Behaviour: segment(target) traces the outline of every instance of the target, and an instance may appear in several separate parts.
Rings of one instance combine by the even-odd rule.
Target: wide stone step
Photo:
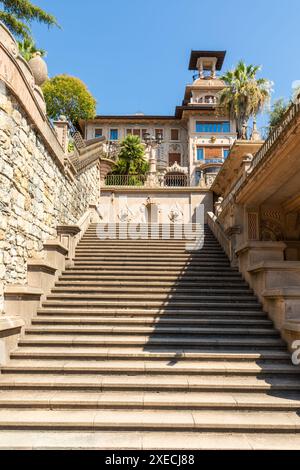
[[[300,377],[300,367],[283,363],[278,364],[265,362],[259,363],[251,362],[225,361],[221,362],[207,361],[194,361],[188,360],[182,361],[178,360],[168,365],[160,361],[128,361],[124,360],[120,361],[116,360],[97,361],[89,360],[85,362],[76,360],[60,359],[55,359],[51,357],[47,359],[40,359],[37,357],[34,359],[11,359],[10,363],[2,368],[2,374],[26,373],[31,374],[37,373],[72,374],[89,374],[128,375],[132,374],[139,375],[156,374],[166,376],[174,374],[181,375],[233,375],[264,377],[273,376],[286,375]]]
[[[143,295],[146,297],[150,295],[151,298],[163,298],[173,296],[177,298],[188,294],[188,298],[202,298],[201,295],[208,295],[218,297],[220,294],[225,295],[251,295],[252,291],[246,286],[236,288],[230,287],[225,288],[219,287],[202,288],[192,287],[188,288],[184,287],[172,287],[168,288],[152,287],[144,288],[146,287],[139,287],[119,286],[113,287],[91,286],[80,285],[76,286],[63,285],[60,283],[50,290],[52,294],[61,293],[67,294],[72,293],[76,294],[80,293],[89,294],[102,294],[124,295],[128,296],[130,294]]]
[[[148,347],[152,350],[156,346],[159,348],[172,347],[179,348],[183,347],[196,348],[213,347],[218,348],[229,347],[228,352],[236,347],[251,348],[259,347],[270,348],[285,348],[286,346],[283,340],[279,338],[265,337],[260,337],[248,335],[243,337],[234,335],[213,335],[207,336],[207,334],[198,337],[194,337],[181,335],[170,335],[156,334],[151,336],[147,335],[104,334],[100,335],[80,335],[64,334],[58,335],[49,333],[45,336],[37,335],[28,335],[19,341],[19,346],[59,347],[62,346],[77,347],[118,346],[122,347],[141,346]]]
[[[97,280],[83,280],[85,279],[77,280],[70,280],[65,278],[65,276],[61,276],[55,284],[55,287],[98,287],[102,289],[138,289],[157,289],[162,290],[176,289],[189,291],[201,288],[203,289],[208,288],[225,288],[251,291],[248,285],[244,282],[238,280],[234,281],[225,281],[221,279],[208,282],[201,281],[188,283],[184,281],[180,282],[164,281],[135,281],[117,280],[113,281]]]
[[[212,241],[204,240],[203,244],[197,245],[193,244],[193,240],[175,240],[171,243],[167,241],[158,240],[158,241],[146,240],[142,242],[137,240],[131,242],[119,240],[115,242],[106,243],[102,240],[96,240],[98,239],[90,240],[83,239],[77,244],[77,249],[85,248],[86,249],[101,249],[105,248],[110,249],[133,249],[149,251],[159,249],[163,250],[165,252],[176,250],[177,251],[196,253],[206,250],[215,250],[221,253],[225,252],[218,243]]]
[[[219,282],[223,280],[228,282],[244,282],[239,273],[228,271],[225,274],[220,271],[216,271],[212,274],[208,271],[197,274],[184,273],[183,277],[181,273],[179,275],[165,272],[160,272],[147,270],[146,273],[138,272],[134,273],[129,271],[117,271],[109,273],[105,271],[100,272],[94,269],[93,270],[77,269],[71,268],[65,271],[64,271],[60,279],[65,280],[94,280],[120,282],[130,281],[132,282],[136,281],[147,282],[164,282],[191,283],[204,281]]]
[[[300,419],[295,411],[272,411],[208,410],[181,411],[165,410],[138,410],[134,413],[130,410],[39,410],[21,410],[11,410],[0,410],[0,429],[20,429],[61,430],[130,430],[179,430],[223,431],[230,432],[252,431],[300,432]]]
[[[284,375],[263,377],[264,376],[243,376],[235,375],[231,376],[221,375],[175,375],[170,374],[167,376],[157,374],[155,375],[117,375],[91,374],[44,374],[40,373],[34,374],[15,373],[11,374],[4,372],[0,377],[0,390],[65,390],[88,391],[153,391],[158,392],[167,391],[168,393],[177,391],[190,392],[238,392],[250,394],[264,392],[270,395],[274,394],[284,396],[288,392],[300,392],[300,382],[298,377],[292,377]]]
[[[148,301],[147,297],[149,297],[149,302],[160,301],[177,302],[186,301],[185,305],[188,305],[197,301],[202,302],[206,301],[211,302],[211,301],[216,302],[227,301],[238,302],[236,301],[247,302],[257,304],[258,302],[255,296],[251,292],[248,294],[242,291],[237,293],[232,293],[228,290],[226,293],[209,291],[206,288],[202,294],[200,290],[199,295],[188,295],[175,291],[168,293],[139,292],[131,293],[122,292],[118,291],[115,293],[110,292],[106,294],[102,292],[92,294],[77,290],[74,293],[70,292],[55,294],[50,294],[46,297],[49,301],[57,299],[65,300],[66,299],[85,301],[86,300],[107,300],[114,301],[118,300],[139,301]]]
[[[229,265],[228,259],[217,256],[215,257],[204,256],[200,258],[194,258],[186,257],[186,258],[174,256],[175,257],[166,257],[162,256],[158,257],[149,256],[139,257],[129,256],[127,255],[111,257],[106,255],[100,256],[92,253],[89,255],[76,255],[75,262],[78,263],[89,262],[93,263],[100,262],[104,265],[108,264],[115,265],[130,264],[134,265],[138,265],[143,264],[147,266],[152,264],[159,265],[163,265],[168,264],[175,266],[191,267],[204,265],[208,263],[219,265]]]
[[[140,391],[136,392],[84,392],[80,393],[72,391],[67,392],[61,391],[42,390],[38,392],[13,390],[13,391],[0,391],[0,409],[7,409],[47,409],[51,410],[76,409],[108,409],[155,410],[159,409],[182,410],[228,410],[259,410],[263,411],[280,410],[291,411],[300,409],[300,393],[289,393],[284,397],[269,396],[261,393],[248,395],[241,393],[232,394],[223,392],[209,394],[205,392],[185,393],[180,392],[166,393],[144,392]]]
[[[186,277],[191,276],[204,275],[208,277],[211,276],[215,276],[215,273],[219,273],[219,276],[226,277],[232,273],[232,268],[229,266],[211,266],[208,268],[209,265],[205,266],[192,267],[187,269],[183,267],[179,268],[180,267],[167,266],[163,267],[154,265],[150,267],[140,266],[127,266],[123,265],[121,269],[117,266],[113,267],[107,266],[101,266],[100,263],[91,265],[88,264],[84,265],[79,264],[69,268],[64,272],[81,273],[87,273],[89,272],[95,274],[111,274],[115,276],[132,274],[130,275],[149,276],[153,273],[156,277],[159,273],[158,279],[162,275],[167,274],[165,275],[175,274],[177,277],[182,276]]]
[[[109,333],[131,335],[148,335],[170,335],[202,335],[206,336],[211,335],[232,335],[245,336],[243,335],[268,336],[277,337],[280,333],[270,326],[266,327],[257,328],[254,326],[249,326],[244,328],[240,327],[233,328],[230,326],[223,325],[220,327],[215,326],[211,327],[206,326],[198,327],[194,326],[190,327],[182,326],[179,328],[176,326],[164,326],[159,324],[152,326],[122,326],[118,324],[117,326],[111,325],[85,325],[81,324],[80,326],[67,325],[59,326],[48,325],[44,326],[32,326],[25,329],[26,334],[30,335],[34,334],[35,335],[59,334],[90,335],[100,335]]]
[[[289,433],[237,432],[233,433],[223,432],[210,432],[196,431],[190,432],[182,431],[178,432],[142,431],[108,431],[104,430],[96,431],[66,431],[60,430],[60,432],[43,430],[43,432],[31,430],[10,430],[6,431],[2,430],[0,434],[0,450],[75,450],[73,449],[116,451],[116,449],[127,451],[148,449],[149,450],[176,450],[180,449],[189,450],[255,450],[298,450],[300,446],[300,435],[296,433]]]
[[[50,308],[55,307],[78,309],[86,308],[97,309],[105,308],[109,312],[116,309],[125,310],[130,314],[132,310],[143,309],[145,313],[148,310],[152,310],[156,308],[162,313],[178,310],[182,312],[192,310],[197,312],[212,310],[240,310],[244,308],[248,309],[261,311],[261,306],[253,301],[245,302],[236,302],[223,300],[219,302],[213,301],[199,302],[201,301],[193,302],[189,301],[189,302],[174,301],[162,304],[162,301],[148,301],[144,302],[140,300],[116,302],[117,301],[100,301],[94,300],[90,301],[82,299],[79,302],[79,299],[73,300],[61,299],[59,300],[50,300],[43,302],[42,307]]]
[[[170,249],[152,248],[148,247],[148,249],[134,247],[120,248],[115,247],[99,248],[93,249],[89,247],[84,248],[76,248],[76,255],[81,256],[81,255],[86,256],[94,255],[101,256],[117,257],[118,256],[131,256],[139,258],[150,257],[158,258],[158,259],[162,256],[168,258],[176,257],[184,259],[200,259],[205,256],[210,257],[220,257],[222,258],[226,256],[224,252],[220,249],[202,249],[198,251],[188,251],[180,249],[176,249],[168,250]]]
[[[144,310],[131,308],[129,309],[121,309],[116,307],[101,309],[85,308],[83,307],[79,310],[75,307],[66,308],[59,303],[57,307],[51,308],[44,307],[37,310],[38,316],[56,316],[60,317],[65,315],[69,317],[77,318],[78,317],[87,316],[96,318],[108,316],[118,318],[136,318],[143,317],[159,319],[164,318],[176,319],[180,318],[185,319],[196,319],[201,318],[206,319],[222,319],[230,317],[231,318],[244,318],[256,320],[257,319],[266,319],[266,314],[260,309],[251,309],[235,310],[231,309],[217,310],[210,309],[202,310],[198,309],[197,311],[188,309],[176,310],[169,309],[165,311],[164,309],[154,309]]]
[[[200,262],[196,261],[184,263],[185,262],[174,260],[175,261],[165,260],[161,260],[159,261],[150,259],[146,260],[136,261],[129,258],[126,260],[125,258],[119,259],[115,261],[108,259],[105,261],[100,259],[93,256],[89,258],[82,258],[76,257],[74,261],[75,267],[79,265],[87,265],[91,266],[100,264],[103,266],[131,266],[139,268],[142,266],[145,270],[149,266],[154,266],[158,268],[168,266],[172,267],[174,269],[183,269],[185,270],[190,269],[194,271],[199,267],[199,269],[205,266],[210,266],[230,267],[230,262],[226,259],[223,260],[218,258],[214,260],[208,259],[204,259]]]
[[[197,312],[212,310],[218,310],[221,312],[222,310],[231,311],[236,310],[240,311],[244,309],[252,310],[253,312],[256,310],[261,311],[261,306],[253,301],[247,302],[231,302],[233,301],[226,302],[223,300],[219,302],[214,301],[208,302],[203,302],[197,301],[197,303],[187,302],[176,302],[166,303],[162,305],[161,301],[152,301],[144,302],[135,300],[131,302],[127,301],[123,301],[116,304],[116,302],[96,301],[97,300],[89,301],[85,300],[80,302],[72,300],[64,300],[63,302],[60,300],[49,300],[43,302],[42,306],[47,308],[54,307],[80,309],[86,308],[97,309],[105,308],[108,311],[125,309],[128,313],[142,308],[146,313],[146,310],[156,310],[162,314],[166,312],[170,313],[170,311],[180,310],[181,312],[185,312],[193,310]]]
[[[259,364],[265,361],[282,362],[291,365],[291,356],[286,351],[274,349],[269,350],[262,347],[256,352],[246,352],[236,347],[231,353],[225,348],[218,348],[217,352],[208,348],[202,352],[196,350],[188,347],[175,349],[166,347],[158,349],[154,346],[152,350],[148,345],[146,349],[141,346],[132,347],[114,348],[100,346],[87,348],[81,347],[71,348],[68,346],[56,347],[55,350],[51,347],[44,346],[42,350],[38,350],[34,347],[21,347],[11,354],[11,358],[17,359],[26,358],[35,358],[46,359],[51,358],[56,359],[69,358],[83,361],[88,360],[103,361],[107,360],[154,361],[166,361],[171,362],[196,360],[197,362],[206,361],[222,362],[228,360],[231,362],[239,361],[246,362],[251,362],[255,361]]]
[[[32,325],[78,325],[82,326],[89,325],[131,325],[148,325],[152,326],[159,325],[163,326],[167,325],[179,327],[212,326],[220,328],[225,327],[239,328],[242,327],[253,327],[257,328],[262,327],[274,327],[271,321],[267,319],[247,319],[242,318],[224,319],[196,318],[191,319],[181,318],[166,318],[156,317],[152,318],[146,317],[138,317],[134,318],[130,317],[126,318],[119,318],[107,316],[101,318],[89,317],[83,316],[79,318],[62,317],[58,318],[53,318],[53,316],[43,317],[38,316],[32,319]]]

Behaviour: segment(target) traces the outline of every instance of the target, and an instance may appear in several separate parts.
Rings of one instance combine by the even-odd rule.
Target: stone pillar
[[[68,254],[66,260],[66,266],[71,266],[75,257],[75,252],[77,241],[76,236],[81,232],[81,228],[79,226],[75,225],[63,225],[61,226],[57,226],[57,234],[61,243],[62,243],[64,247],[68,250]]]
[[[69,125],[67,120],[65,116],[60,116],[59,120],[53,122],[54,128],[59,142],[65,154],[69,153],[68,152],[68,133]]]

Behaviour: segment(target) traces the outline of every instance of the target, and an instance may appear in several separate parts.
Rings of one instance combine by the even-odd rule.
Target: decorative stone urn
[[[47,80],[48,76],[48,71],[46,62],[43,59],[40,52],[36,52],[34,56],[28,62],[34,77],[36,85],[40,86],[44,85],[42,84]]]

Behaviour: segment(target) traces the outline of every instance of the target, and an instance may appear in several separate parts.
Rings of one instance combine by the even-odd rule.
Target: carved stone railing
[[[284,115],[279,125],[274,130],[254,157],[251,164],[250,170],[241,175],[226,198],[224,198],[221,207],[222,212],[228,205],[234,201],[241,188],[245,185],[249,178],[251,178],[258,169],[262,163],[267,161],[275,147],[296,119],[298,119],[300,115],[300,94],[295,103],[293,103]]]
[[[208,225],[220,244],[230,260],[232,262],[234,257],[232,252],[230,240],[225,233],[222,227],[218,222],[217,220],[217,216],[211,212],[207,212],[207,221]]]

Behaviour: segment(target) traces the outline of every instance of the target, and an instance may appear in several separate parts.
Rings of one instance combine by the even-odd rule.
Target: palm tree
[[[116,174],[132,175],[133,174],[145,175],[149,170],[149,165],[146,159],[144,158],[145,150],[144,146],[141,142],[139,136],[129,135],[121,142],[120,149],[117,162],[113,173]]]
[[[27,62],[32,58],[34,57],[37,52],[39,52],[42,57],[46,55],[46,51],[42,49],[38,49],[36,46],[34,41],[30,38],[26,38],[21,41],[18,41],[19,51],[22,56]]]
[[[226,87],[219,93],[219,104],[222,110],[227,112],[232,119],[236,122],[238,138],[245,138],[243,128],[246,128],[248,122],[251,117],[255,118],[258,113],[261,112],[265,105],[270,99],[272,83],[268,80],[263,78],[257,79],[256,76],[262,67],[251,65],[247,65],[241,60],[234,70],[229,71],[221,78],[225,83]]]
[[[53,15],[49,14],[37,6],[32,4],[30,0],[0,0],[0,19],[7,27],[10,31],[18,37],[23,39],[31,37],[30,25],[32,21],[37,21],[45,24],[49,26],[58,25],[56,18]]]

